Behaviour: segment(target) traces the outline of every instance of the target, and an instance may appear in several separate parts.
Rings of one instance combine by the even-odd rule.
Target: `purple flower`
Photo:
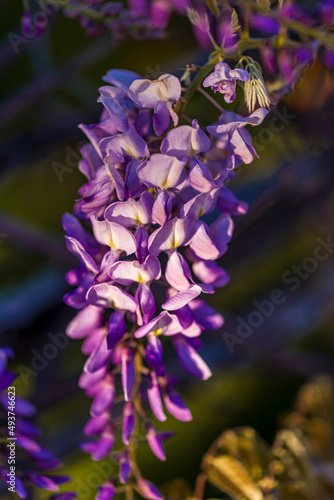
[[[234,101],[236,96],[235,87],[236,89],[236,80],[245,81],[250,81],[250,75],[246,70],[237,68],[233,70],[225,63],[217,63],[214,70],[203,82],[203,87],[210,87],[214,92],[218,91],[220,93],[224,94],[224,98],[225,102],[230,103]]]
[[[109,164],[123,163],[125,161],[125,157],[134,158],[145,158],[149,156],[149,151],[147,145],[137,132],[134,126],[131,126],[129,130],[123,133],[102,139],[98,146],[104,155],[104,160]],[[115,169],[111,174],[115,173]]]
[[[129,401],[134,384],[135,380],[135,350],[129,347],[124,347],[122,351],[121,359],[122,365],[122,384],[124,395],[125,401]]]
[[[186,422],[192,420],[192,415],[189,409],[175,389],[171,384],[166,384],[164,391],[164,402],[167,409],[170,414],[174,416],[178,420]]]
[[[127,402],[124,407],[123,414],[123,444],[128,445],[130,441],[130,439],[135,427],[135,423],[136,419],[134,410],[133,405],[131,402]]]
[[[156,374],[152,370],[148,376],[148,383],[147,392],[149,403],[154,414],[157,419],[162,422],[166,420],[166,416],[164,412],[162,403],[159,383]]]
[[[116,489],[114,484],[112,481],[108,481],[102,485],[99,489],[99,491],[96,497],[96,500],[111,500],[115,497],[116,493]]]
[[[140,478],[137,483],[138,488],[140,493],[144,498],[152,500],[164,500],[164,498],[156,487],[150,482],[145,479],[141,478]]]
[[[173,335],[180,332],[181,328],[176,316],[172,315],[165,311],[158,316],[154,318],[145,325],[136,330],[135,335],[136,338],[140,338],[147,335],[162,335],[160,334],[169,335]]]
[[[53,475],[49,475],[48,471],[59,467],[60,463],[49,451],[41,447],[36,440],[40,433],[38,428],[28,419],[34,415],[36,411],[35,407],[28,401],[19,396],[16,396],[15,403],[15,408],[16,418],[15,425],[9,421],[9,431],[16,440],[17,451],[16,449],[17,465],[15,483],[15,491],[20,498],[28,498],[27,488],[32,484],[43,490],[50,491],[59,491],[59,485],[67,482],[71,479],[67,476]],[[13,351],[10,347],[0,346],[0,419],[4,421],[9,409],[8,389],[15,380],[16,375],[7,369],[8,358],[15,356]],[[4,467],[0,467],[0,476],[6,483],[10,472]],[[8,455],[5,447],[0,450],[0,458],[1,462],[7,463],[8,459]],[[63,493],[63,495],[72,495],[67,498],[75,498],[77,495],[70,493]],[[2,437],[6,440],[6,435]],[[14,430],[10,430],[12,426]]]
[[[133,81],[139,78],[139,75],[131,71],[125,70],[115,69],[111,69],[107,73],[102,79],[109,84],[117,87],[127,91]]]
[[[192,226],[193,220],[193,216],[189,216],[182,219],[175,218],[170,221],[152,233],[149,239],[149,251],[154,255],[158,255],[163,251],[174,250],[181,246],[187,245],[193,236],[195,228]]]
[[[258,125],[261,123],[268,113],[267,109],[259,108],[247,117],[243,117],[231,111],[227,111],[223,114],[221,116],[218,124],[212,125],[207,127],[209,132],[215,135],[219,134],[220,146],[228,149],[238,159],[247,164],[253,162],[253,156],[258,156],[252,145],[251,137],[248,131],[244,127],[248,124],[253,126]]]
[[[178,188],[187,178],[185,169],[186,161],[181,161],[176,158],[170,156],[159,154],[153,154],[150,159],[139,167],[138,174],[139,179],[149,188],[153,188],[157,187],[161,189],[167,189]]]
[[[204,380],[208,379],[212,375],[211,371],[205,362],[196,351],[185,338],[180,335],[173,337],[173,341],[174,345],[177,355],[179,361],[182,367],[191,374]]]
[[[156,429],[152,424],[148,424],[147,427],[146,435],[147,441],[151,449],[154,454],[159,460],[164,461],[166,460],[165,449],[164,450],[163,440],[162,436],[158,433]]]
[[[130,295],[116,286],[105,283],[101,283],[93,286],[88,290],[87,295],[87,301],[91,304],[101,307],[106,308],[110,308],[135,312],[137,304],[134,298]]]
[[[157,335],[156,336],[153,331],[151,334],[147,335],[147,344],[145,352],[145,358],[148,365],[155,371],[158,376],[165,376],[165,368],[163,364],[163,347],[161,342]]]
[[[168,132],[166,137],[163,141],[161,147],[161,153],[171,156],[174,156],[182,161],[185,158],[190,158],[200,153],[204,153],[210,149],[210,141],[209,139],[199,126],[198,122],[194,119],[192,123],[192,126],[186,125],[181,126]]]
[[[119,463],[120,467],[119,472],[119,479],[122,484],[124,484],[128,483],[130,477],[131,471],[131,467],[129,459],[128,454],[127,452],[123,452],[120,456],[119,459]]]
[[[141,80],[136,80],[129,86],[129,96],[137,106],[141,107],[154,109],[153,122],[153,126],[155,133],[159,136],[167,129],[170,123],[170,118],[172,117],[175,127],[178,122],[178,116],[173,110],[173,103],[179,100],[181,93],[181,85],[179,79],[172,75],[166,74],[153,81],[145,79]]]
[[[125,227],[142,226],[151,223],[151,214],[154,201],[153,195],[149,192],[145,192],[138,201],[137,201],[132,198],[125,202],[116,202],[109,205],[105,211],[105,218],[111,222],[115,222]]]
[[[149,254],[143,264],[140,264],[136,261],[119,261],[112,265],[109,271],[109,276],[115,281],[123,285],[128,285],[135,282],[140,283],[148,283],[153,280],[159,280],[161,273],[160,263],[157,257]]]

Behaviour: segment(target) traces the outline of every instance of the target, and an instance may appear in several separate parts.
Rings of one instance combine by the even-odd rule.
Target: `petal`
[[[162,461],[165,461],[166,459],[165,451],[162,438],[161,437],[157,432],[155,428],[152,424],[148,424],[147,427],[147,431],[146,435],[147,441],[152,451],[157,458]]]
[[[161,342],[157,335],[148,335],[147,340],[147,345],[145,351],[145,359],[148,365],[156,372],[158,376],[165,376],[165,368],[162,361],[163,353],[163,347]]]
[[[181,291],[175,295],[171,297],[164,302],[161,307],[166,310],[170,311],[174,311],[179,309],[183,307],[196,297],[201,294],[202,288],[198,285],[192,285],[185,291]]]
[[[143,162],[142,160],[134,159],[129,162],[126,168],[125,178],[125,182],[127,193],[129,198],[136,198],[142,194],[145,190],[145,186],[140,181],[138,176],[138,172],[139,167]]]
[[[108,329],[107,341],[108,349],[112,349],[118,342],[122,340],[127,330],[127,327],[124,318],[124,313],[120,311],[116,311],[112,313],[109,320]]]
[[[138,202],[131,198],[125,202],[116,202],[109,205],[105,212],[105,218],[113,222],[116,222],[121,225],[126,227],[139,226],[151,223],[151,213],[154,201],[153,194],[145,191]]]
[[[107,341],[104,336],[103,340],[88,358],[84,366],[84,370],[88,372],[92,373],[100,369],[108,364],[110,357],[110,352],[107,345]]]
[[[227,246],[231,239],[232,238],[234,225],[232,219],[229,217],[221,216],[214,222],[210,225],[209,230],[209,234],[219,251],[219,256],[226,252],[228,246]]]
[[[86,231],[82,228],[81,224],[72,214],[66,213],[62,218],[62,224],[67,236],[71,237],[78,241],[84,248],[88,253],[99,253],[99,246],[91,235]]]
[[[162,227],[152,233],[149,238],[149,252],[155,255],[159,255],[161,251],[174,250],[180,246],[186,245],[193,236],[195,229],[193,222],[194,222],[194,216],[190,216],[183,219],[174,218]]]
[[[150,321],[150,320],[156,311],[156,306],[154,296],[149,286],[150,285],[142,284],[137,288],[136,298],[140,306],[142,312],[143,318],[143,323],[145,324]]]
[[[135,428],[136,419],[134,410],[133,405],[133,404],[129,402],[124,405],[123,416],[123,431],[122,436],[123,442],[125,445],[129,445],[130,439],[131,436]]]
[[[131,348],[126,347],[122,351],[121,360],[122,358],[122,384],[124,395],[125,401],[129,401],[134,384],[135,380],[135,351]]]
[[[109,112],[110,117],[118,131],[125,132],[129,127],[129,122],[128,118],[118,100],[112,97],[108,97],[100,96],[99,100]]]
[[[158,80],[151,81],[146,79],[136,80],[132,83],[129,89],[129,96],[138,106],[150,108],[155,108],[158,103],[162,101],[175,100],[179,100],[181,93],[181,85],[179,79],[172,75],[166,74],[161,76]]]
[[[189,282],[189,278],[191,281],[191,275],[189,267],[186,261],[177,251],[173,251],[169,256],[165,272],[165,276],[169,284],[174,288],[179,291],[183,291],[188,289],[190,285]]]
[[[230,275],[223,269],[214,261],[199,261],[194,263],[192,268],[194,273],[203,283],[207,284],[211,284],[215,287],[223,287],[228,283],[230,279]]]
[[[136,338],[140,338],[152,332],[154,335],[161,334],[166,332],[172,332],[176,333],[180,326],[176,317],[170,314],[165,311],[164,310],[161,314],[154,318],[145,325],[141,327],[136,331],[134,335]]]
[[[103,153],[110,157],[112,163],[124,162],[124,156],[127,156],[131,158],[142,158],[149,157],[150,154],[146,142],[137,132],[133,124],[127,131],[113,136],[102,139],[99,144],[99,147]]]
[[[131,467],[127,453],[125,452],[124,454],[123,452],[119,460],[120,467],[119,470],[119,479],[122,484],[124,484],[128,483],[130,476],[131,471]]]
[[[137,261],[128,261],[118,262],[112,266],[109,272],[111,278],[121,284],[126,285],[136,282],[141,283],[146,283],[150,281],[160,279],[161,271],[160,263],[157,257],[153,255],[149,255],[141,266]]]
[[[201,161],[196,159],[190,162],[189,179],[190,185],[196,190],[202,193],[206,193],[212,191],[216,186],[211,173],[208,167]]]
[[[138,227],[135,233],[136,243],[136,256],[140,264],[144,264],[143,263],[148,255],[148,237],[149,239],[147,228],[142,226],[141,226],[139,227]]]
[[[90,303],[100,307],[107,308],[113,308],[123,310],[127,310],[131,312],[135,312],[137,308],[137,303],[133,297],[116,286],[105,283],[101,283],[93,286],[88,290],[87,295],[87,301]]]
[[[185,169],[186,161],[181,161],[173,157],[161,154],[153,154],[150,159],[141,166],[138,171],[138,175],[141,181],[149,188],[158,187],[162,189],[166,189],[175,188],[182,184],[186,178],[186,173]]]
[[[158,137],[162,135],[168,128],[170,123],[170,118],[171,118],[167,102],[163,101],[165,102],[160,102],[156,105],[155,110],[153,117],[153,128],[155,133]]]
[[[176,352],[179,361],[182,367],[191,374],[204,380],[208,379],[212,374],[212,373],[208,366],[197,352],[185,339],[179,336],[173,338],[173,342]]]
[[[192,198],[186,203],[181,207],[179,214],[180,218],[184,218],[188,215],[194,216],[198,218],[213,211],[215,207],[217,200],[218,193],[218,189],[216,188],[207,193],[203,193],[199,194]]]
[[[199,221],[196,231],[190,243],[190,247],[194,252],[197,256],[205,260],[216,260],[219,256],[219,251],[214,241],[213,242],[208,233],[208,229],[205,223]]]
[[[88,336],[92,331],[100,326],[103,318],[101,309],[92,305],[90,305],[81,310],[73,319],[68,325],[66,331],[67,336],[73,339],[80,339]]]
[[[196,299],[189,303],[189,306],[192,312],[193,316],[196,321],[203,329],[210,330],[215,330],[219,328],[224,324],[224,320],[222,316],[210,306],[203,301]]]
[[[222,212],[231,215],[241,215],[246,213],[248,209],[248,204],[237,199],[232,192],[228,188],[224,186],[220,191],[217,202],[217,208]]]
[[[146,479],[142,478],[138,479],[137,485],[141,495],[145,498],[151,500],[164,500],[164,497],[159,491],[154,484],[146,480]]]
[[[157,378],[154,372],[150,372],[150,374],[148,377],[148,384],[147,393],[149,402],[152,410],[156,418],[160,421],[166,421],[166,416],[163,409],[161,398],[160,389],[158,383]]]
[[[80,260],[84,263],[88,270],[93,271],[91,272],[96,273],[98,272],[98,268],[92,256],[88,254],[88,253],[81,244],[81,243],[73,238],[66,236],[65,237],[66,245],[70,252],[74,253],[77,257],[78,256]]]
[[[95,448],[92,454],[92,458],[95,460],[101,460],[105,458],[109,455],[113,448],[115,440],[114,436],[112,432],[108,430],[107,430],[102,433],[101,437],[97,443]]]
[[[111,500],[115,497],[116,493],[116,489],[114,484],[112,481],[108,481],[99,487],[99,491],[96,497],[96,500]]]
[[[84,428],[84,431],[85,435],[90,436],[96,435],[101,433],[108,423],[110,417],[109,413],[105,413],[103,414],[89,419]]]
[[[161,148],[161,153],[176,157],[180,160],[194,156],[200,153],[207,152],[210,148],[210,141],[204,132],[200,129],[196,120],[193,121],[193,126],[185,125],[180,126],[168,132],[166,138],[162,141]]]
[[[168,385],[164,394],[164,401],[167,409],[169,413],[179,420],[184,422],[191,421],[193,417],[189,409],[179,394],[175,390],[172,386]]]
[[[152,221],[162,226],[166,224],[170,217],[172,209],[172,198],[169,192],[162,189],[158,194],[154,202],[152,209]]]
[[[36,409],[34,405],[20,396],[16,396],[15,403],[15,410],[18,416],[26,417],[30,417],[36,414]]]
[[[125,196],[125,190],[124,173],[117,169],[113,163],[108,161],[108,157],[105,160],[106,171],[107,170],[109,176],[113,182],[116,190],[118,200],[124,200]]]
[[[123,89],[127,91],[133,81],[140,77],[139,75],[131,71],[118,69],[114,69],[108,71],[106,75],[102,77],[102,80],[110,84]]]
[[[97,393],[91,406],[91,416],[98,416],[102,414],[108,410],[112,406],[114,401],[115,391],[114,379],[111,377],[103,381],[99,390]]]

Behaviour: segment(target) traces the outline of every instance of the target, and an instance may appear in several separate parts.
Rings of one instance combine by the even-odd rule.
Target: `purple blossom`
[[[99,489],[99,491],[97,495],[96,500],[111,500],[115,497],[116,493],[116,489],[114,484],[112,481],[108,481],[102,485]]]
[[[153,120],[153,129],[158,136],[162,135],[165,130],[169,127],[171,117],[175,127],[178,123],[178,116],[173,110],[173,104],[180,99],[181,91],[181,85],[179,80],[172,75],[165,74],[153,81],[142,79],[144,80],[136,80],[129,86],[129,96],[138,107],[154,109]]]
[[[164,500],[164,498],[156,487],[150,482],[145,479],[142,478],[138,480],[137,485],[140,493],[144,498],[152,500]]]
[[[250,75],[246,70],[237,68],[233,70],[225,63],[217,63],[214,70],[203,82],[203,87],[210,87],[214,92],[218,92],[224,94],[224,98],[225,102],[230,103],[234,101],[236,96],[236,92],[235,92],[237,80],[244,81],[250,81]]]
[[[181,126],[168,132],[166,137],[163,141],[161,147],[161,153],[174,157],[173,156],[182,161],[185,158],[190,158],[201,153],[208,151],[210,147],[210,141],[206,134],[200,129],[198,122],[194,119],[192,123],[192,126],[186,125]]]
[[[226,148],[239,160],[247,164],[253,162],[253,156],[258,156],[252,145],[251,137],[248,131],[244,127],[249,124],[253,126],[258,125],[261,123],[268,113],[267,109],[259,108],[247,117],[240,116],[231,111],[227,111],[221,115],[219,123],[207,127],[209,132],[215,135],[219,135],[220,147]]]
[[[156,429],[152,424],[148,424],[147,427],[146,435],[147,441],[152,451],[157,458],[162,461],[165,461],[166,459],[165,449],[164,448],[162,436],[158,433]]]
[[[61,484],[68,482],[70,478],[66,476],[56,475],[49,475],[49,471],[59,467],[60,463],[49,451],[41,447],[37,440],[40,434],[39,429],[28,419],[35,415],[36,409],[30,402],[17,395],[15,399],[15,409],[16,417],[15,424],[12,423],[14,430],[10,431],[11,437],[15,437],[17,464],[15,482],[15,490],[19,498],[28,498],[27,488],[32,484],[43,490],[50,491],[58,491]],[[0,346],[0,420],[6,421],[9,407],[8,390],[16,379],[16,375],[7,369],[8,362],[8,358],[13,357],[14,353],[10,347]],[[1,463],[7,463],[9,458],[8,447],[1,447],[0,452]],[[0,475],[3,480],[7,482],[9,472],[6,468],[1,466],[0,469]],[[68,492],[61,495],[68,495],[68,498],[75,498],[76,494]],[[6,440],[7,436],[3,435],[2,439]],[[9,427],[11,427],[9,420]]]

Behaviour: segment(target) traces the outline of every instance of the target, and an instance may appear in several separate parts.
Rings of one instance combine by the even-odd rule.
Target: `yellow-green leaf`
[[[246,469],[239,461],[228,455],[220,455],[210,460],[210,464],[208,470],[208,480],[214,485],[222,491],[228,494],[236,500],[244,499],[245,500],[263,500],[263,495],[261,491],[253,481]]]

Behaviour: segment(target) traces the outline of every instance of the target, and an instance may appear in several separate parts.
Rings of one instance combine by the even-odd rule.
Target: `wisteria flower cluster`
[[[70,480],[69,476],[49,474],[59,467],[60,463],[55,456],[37,442],[41,431],[30,419],[36,414],[35,406],[25,399],[16,394],[12,401],[10,397],[11,391],[15,391],[15,387],[12,386],[17,376],[7,368],[8,358],[12,358],[14,354],[10,347],[2,346],[0,350],[0,421],[1,437],[5,437],[0,444],[0,476],[6,484],[9,491],[15,492],[22,499],[28,498],[30,487],[36,486],[46,491],[53,492],[49,500],[70,500],[77,497],[74,492],[54,493],[59,490],[59,486]],[[23,462],[22,470],[18,470],[17,464]],[[14,417],[9,418],[12,414]]]
[[[56,0],[50,1],[46,0],[38,1],[24,2],[24,9],[21,21],[22,36],[30,37],[32,33],[37,37],[41,36],[46,29],[49,20],[61,10],[67,18],[75,18],[86,31],[89,36],[95,37],[109,31],[115,43],[126,34],[141,38],[161,37],[173,13],[176,12],[184,17],[190,4],[190,0],[131,0],[127,1],[121,0],[117,1],[99,0]]]
[[[99,124],[81,125],[90,142],[82,148],[82,159],[78,167],[89,181],[80,188],[81,197],[76,203],[74,215],[66,214],[63,219],[67,248],[80,259],[80,266],[67,274],[67,281],[76,288],[65,296],[65,302],[80,311],[68,326],[67,333],[70,338],[84,339],[82,349],[88,358],[78,385],[93,399],[90,418],[83,431],[91,440],[82,445],[95,461],[110,455],[119,463],[119,474],[100,487],[97,500],[110,499],[125,487],[137,490],[143,497],[155,500],[163,498],[154,485],[142,477],[135,460],[138,423],[145,422],[147,443],[158,459],[165,460],[164,441],[167,436],[158,432],[147,411],[147,401],[157,421],[166,421],[166,411],[179,420],[188,421],[192,418],[190,411],[176,390],[175,378],[165,370],[163,355],[165,342],[171,341],[180,365],[192,375],[205,380],[211,376],[211,370],[199,354],[201,333],[205,330],[215,330],[223,324],[223,317],[202,299],[202,294],[213,294],[216,287],[227,285],[229,274],[215,261],[227,251],[233,232],[233,217],[247,212],[247,205],[236,198],[225,184],[235,176],[234,169],[242,163],[250,163],[256,154],[246,125],[259,125],[269,111],[260,107],[246,118],[231,111],[224,111],[217,122],[202,130],[196,118],[191,124],[179,125],[179,113],[182,102],[180,81],[174,75],[165,74],[153,82],[128,71],[112,70],[103,78],[108,85],[101,87],[99,101],[104,107]],[[234,85],[235,74],[247,79],[246,70],[231,70],[225,63],[224,70],[217,77],[217,68],[207,81],[214,86]],[[121,434],[122,446],[115,440]],[[119,394],[118,376],[122,387]]]
[[[309,3],[306,10],[300,2],[270,2],[251,2],[249,6],[244,1],[215,2],[196,0],[121,0],[117,1],[97,0],[64,0],[40,1],[30,0],[31,4],[24,2],[24,10],[21,23],[23,36],[39,36],[45,31],[49,19],[61,9],[67,17],[76,18],[90,36],[98,36],[107,31],[116,42],[128,33],[136,37],[162,37],[174,12],[182,16],[189,16],[193,25],[193,31],[199,45],[205,49],[222,49],[227,56],[244,52],[246,48],[259,50],[262,62],[268,74],[268,78],[281,79],[283,88],[290,87],[298,80],[306,66],[312,64],[319,52],[323,61],[330,69],[334,69],[334,46],[332,32],[334,21],[333,8],[333,0]]]

